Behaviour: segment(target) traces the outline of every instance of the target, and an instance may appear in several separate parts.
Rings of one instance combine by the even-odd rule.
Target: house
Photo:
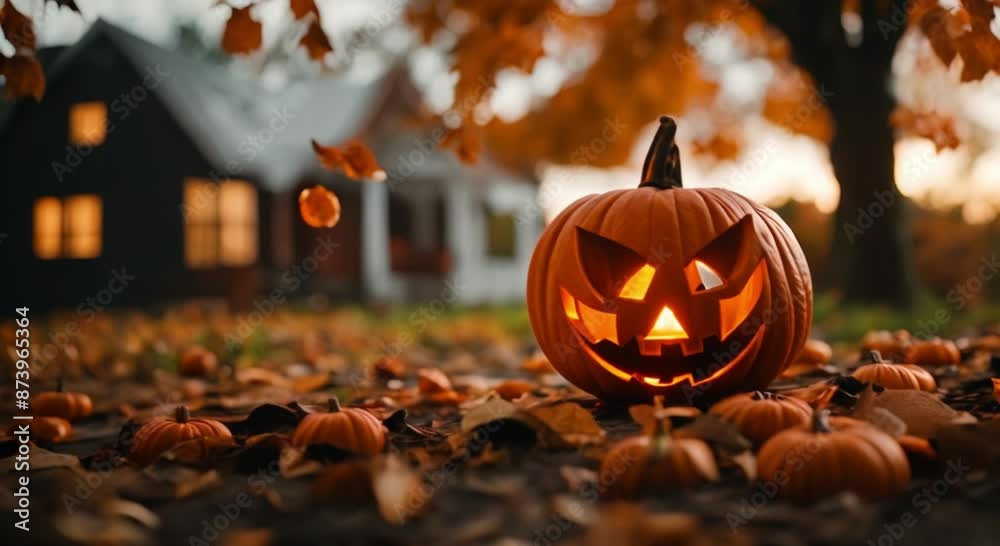
[[[410,120],[421,104],[401,66],[367,79],[331,75],[294,83],[278,93],[263,89],[257,76],[240,77],[208,62],[157,46],[104,21],[98,21],[75,45],[40,51],[49,84],[43,101],[21,100],[0,113],[0,161],[4,190],[0,220],[0,251],[5,257],[3,302],[7,306],[90,308],[112,305],[143,305],[192,298],[223,298],[245,305],[273,293],[292,298],[320,292],[338,298],[384,301],[426,301],[439,297],[466,303],[508,301],[522,298],[529,256],[542,227],[541,219],[518,221],[536,197],[534,181],[505,172],[487,159],[474,167],[462,165],[447,152],[428,145],[432,137]],[[390,176],[385,182],[351,180],[321,169],[309,145],[310,137],[330,145],[357,136],[369,144]],[[343,210],[339,225],[327,230],[310,229],[299,218],[297,197],[301,189],[321,183],[338,194]]]

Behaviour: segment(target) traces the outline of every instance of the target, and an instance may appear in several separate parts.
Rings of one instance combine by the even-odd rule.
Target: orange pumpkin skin
[[[69,438],[72,434],[72,427],[69,421],[60,417],[42,416],[34,419],[31,426],[32,436],[37,440],[59,443]]]
[[[914,364],[925,366],[934,367],[956,365],[961,361],[960,351],[955,343],[949,340],[945,340],[940,338],[934,338],[929,340],[919,341],[915,341],[906,351],[907,360]]]
[[[34,415],[39,416],[59,417],[70,421],[74,421],[91,415],[93,408],[92,399],[87,394],[72,392],[64,392],[60,389],[56,391],[45,392],[38,394],[32,402]]]
[[[802,400],[781,395],[758,391],[751,393],[742,393],[728,397],[718,402],[710,408],[709,412],[737,425],[743,435],[757,447],[778,432],[793,427],[807,425],[810,421],[812,410],[808,403]]]
[[[305,416],[296,428],[291,437],[291,445],[304,448],[313,445],[328,445],[353,454],[370,456],[382,452],[385,446],[387,430],[379,419],[364,409],[341,407],[335,398],[330,400],[330,413],[313,413]]]
[[[176,410],[174,417],[157,417],[143,425],[135,434],[133,446],[129,456],[135,462],[139,464],[149,464],[163,453],[183,442],[199,438],[209,438],[232,439],[232,435],[228,428],[220,422],[212,419],[202,418],[191,418],[187,407],[179,406]]]
[[[846,417],[828,418],[818,413],[812,425],[802,426],[779,432],[762,446],[757,457],[759,478],[776,486],[779,495],[797,502],[809,502],[842,492],[849,491],[866,498],[875,498],[897,494],[904,490],[911,477],[910,464],[903,449],[895,439],[867,423]]]
[[[873,350],[868,357],[869,363],[860,366],[852,373],[853,377],[863,382],[877,384],[889,389],[935,391],[937,387],[934,376],[919,366],[911,364],[899,364],[883,361],[880,354]]]
[[[669,401],[689,403],[692,393],[710,401],[735,392],[762,389],[788,365],[804,346],[812,320],[812,285],[806,260],[792,232],[773,211],[727,189],[682,189],[672,120],[663,118],[644,170],[643,182],[638,189],[613,191],[581,198],[565,209],[545,229],[532,256],[527,283],[527,304],[532,327],[539,345],[556,370],[575,385],[604,400],[631,401],[663,396]],[[639,273],[619,271],[627,261],[654,270],[641,300],[622,296]],[[716,288],[693,287],[692,267],[702,254],[707,265],[724,283]],[[662,316],[674,331],[682,334],[657,335]],[[740,299],[752,285],[745,309],[727,313],[726,309],[742,305]],[[653,343],[653,349],[636,349],[641,344]],[[679,345],[675,338],[687,336]]]
[[[656,492],[664,490],[693,488],[719,479],[718,467],[711,447],[701,439],[672,437],[669,411],[664,411],[662,406],[663,398],[657,395],[654,400],[655,408],[652,422],[645,425],[643,434],[629,437],[612,446],[602,459],[598,479],[606,488],[604,495],[609,498],[623,498],[632,497],[641,492]]]

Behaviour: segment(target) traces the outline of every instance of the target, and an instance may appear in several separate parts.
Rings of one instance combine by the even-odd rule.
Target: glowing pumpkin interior
[[[624,381],[637,381],[650,387],[670,387],[686,381],[693,386],[713,381],[734,369],[758,348],[767,325],[758,316],[762,298],[768,290],[768,269],[750,217],[746,217],[726,230],[688,260],[683,268],[645,258],[624,245],[582,228],[577,231],[580,260],[589,286],[575,294],[564,286],[560,290],[563,312],[588,357],[603,369]]]

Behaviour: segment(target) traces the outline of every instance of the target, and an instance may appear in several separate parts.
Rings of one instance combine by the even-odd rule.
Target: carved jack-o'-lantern
[[[532,326],[540,346],[555,368],[574,384],[604,399],[641,399],[660,394],[673,401],[690,398],[690,387],[709,399],[766,386],[800,350],[807,337],[812,313],[812,291],[809,271],[799,245],[783,221],[771,211],[732,191],[714,188],[685,189],[681,185],[679,154],[674,139],[676,124],[664,116],[646,160],[640,188],[584,197],[569,206],[544,230],[531,260],[527,299]]]

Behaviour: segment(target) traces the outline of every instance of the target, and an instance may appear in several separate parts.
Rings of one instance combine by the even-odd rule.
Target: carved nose
[[[688,339],[688,334],[680,323],[671,309],[667,306],[663,306],[652,327],[644,338],[649,341],[660,341],[683,340]]]

